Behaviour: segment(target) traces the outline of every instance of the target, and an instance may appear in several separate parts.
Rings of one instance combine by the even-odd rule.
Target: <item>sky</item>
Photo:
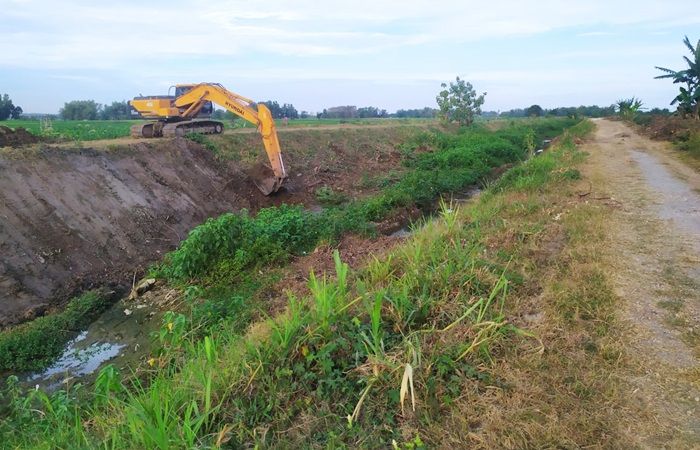
[[[337,105],[375,106],[389,110],[434,106],[440,84],[459,76],[471,82],[479,93],[487,92],[484,110],[500,111],[537,104],[546,108],[587,104],[609,105],[621,98],[638,96],[647,107],[667,107],[678,88],[669,81],[653,79],[659,74],[654,65],[682,69],[687,51],[681,40],[687,34],[693,43],[700,39],[700,11],[696,0],[588,0],[392,1],[370,0],[281,1],[162,1],[0,0],[0,94],[6,93],[28,113],[55,113],[66,101],[92,99],[104,104],[140,95],[165,95],[173,84],[208,81],[221,83],[231,90],[260,101],[271,99],[313,112]]]

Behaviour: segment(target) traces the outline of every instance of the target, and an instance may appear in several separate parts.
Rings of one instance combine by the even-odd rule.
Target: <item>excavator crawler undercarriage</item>
[[[131,136],[137,138],[148,138],[184,136],[189,133],[212,134],[219,134],[223,132],[224,124],[218,121],[206,119],[194,119],[190,120],[169,123],[160,121],[143,124],[133,125],[131,128]]]

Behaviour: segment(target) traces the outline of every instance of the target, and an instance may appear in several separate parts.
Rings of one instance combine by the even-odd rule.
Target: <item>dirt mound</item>
[[[23,145],[32,144],[39,141],[38,137],[28,132],[25,128],[19,127],[14,130],[8,127],[0,125],[0,147],[19,147]]]
[[[135,272],[142,273],[147,264],[158,259],[178,244],[192,228],[208,218],[229,211],[265,204],[266,200],[240,168],[217,160],[201,146],[182,139],[152,144],[139,144],[110,151],[97,151],[89,149],[61,150],[44,149],[19,159],[0,154],[0,269],[0,327],[32,318],[58,306],[80,291],[112,281],[130,282]]]
[[[677,116],[652,116],[647,123],[642,124],[642,131],[648,136],[654,139],[667,140],[675,141],[676,140],[685,140],[691,132],[700,132],[700,122],[692,119],[687,119]]]

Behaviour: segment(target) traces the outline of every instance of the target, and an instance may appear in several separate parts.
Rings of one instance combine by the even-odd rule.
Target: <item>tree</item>
[[[19,119],[23,111],[21,107],[14,105],[8,94],[3,94],[0,98],[0,120],[6,120],[9,118],[15,119]]]
[[[286,104],[281,105],[276,101],[269,100],[263,102],[269,109],[274,119],[281,119],[285,117],[289,119],[297,119],[299,116],[297,109],[291,104],[284,103]]]
[[[433,118],[437,115],[437,110],[429,107],[425,107],[421,109],[400,109],[395,112],[392,116],[399,118]]]
[[[619,115],[624,119],[630,120],[634,119],[641,109],[643,105],[642,101],[635,97],[630,97],[632,98],[618,100],[616,104]]]
[[[100,113],[100,118],[104,120],[125,120],[131,118],[131,109],[127,101],[114,101],[109,105],[105,105],[102,109]]]
[[[346,106],[337,106],[324,109],[319,118],[345,119],[348,119],[357,117],[357,107],[352,105],[348,105]]]
[[[544,111],[542,107],[536,104],[530,106],[530,107],[526,109],[525,114],[530,117],[539,117],[543,115]]]
[[[230,111],[221,109],[216,109],[211,113],[211,118],[217,120],[223,120],[233,122],[238,119],[239,116],[238,116]]]
[[[101,106],[93,100],[75,100],[77,101],[66,102],[59,112],[60,117],[65,120],[96,120],[98,117],[100,112]]]
[[[299,114],[296,108],[291,104],[286,104],[286,103],[282,105],[281,110],[282,117],[281,118],[295,119],[299,118]]]
[[[685,87],[681,86],[679,95],[672,100],[671,105],[678,104],[679,112],[684,116],[689,114],[697,120],[700,120],[700,39],[694,48],[687,37],[685,35],[684,43],[691,53],[691,58],[683,57],[688,65],[688,69],[677,71],[657,66],[655,68],[665,73],[654,78],[658,79],[663,79],[668,78],[673,79],[673,83],[685,84]]]
[[[484,102],[485,93],[478,96],[471,83],[467,82],[456,76],[456,82],[449,82],[449,89],[446,83],[441,84],[442,90],[436,98],[439,108],[439,116],[443,121],[450,122],[457,122],[462,126],[467,126],[473,124],[474,116],[481,114],[481,107]]]
[[[377,118],[386,117],[388,114],[386,110],[371,106],[361,107],[357,109],[357,116],[360,118]]]

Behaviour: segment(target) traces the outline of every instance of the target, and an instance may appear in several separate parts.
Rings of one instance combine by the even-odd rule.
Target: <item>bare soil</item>
[[[642,448],[696,448],[700,447],[700,317],[700,174],[682,163],[667,143],[655,142],[641,136],[622,122],[599,120],[594,140],[582,149],[590,153],[586,171],[592,181],[591,201],[603,201],[613,208],[609,225],[609,250],[602,258],[610,268],[616,294],[624,301],[622,315],[628,326],[628,352],[633,368],[625,377],[624,383],[631,410],[637,419],[629,422],[628,434]]]
[[[8,127],[0,125],[0,147],[17,147],[38,142],[39,138],[32,134],[22,127],[19,127],[14,130]]]
[[[208,217],[227,211],[249,207],[251,197],[257,196],[255,188],[237,168],[217,162],[209,152],[184,140],[177,140],[165,145],[140,144],[111,152],[98,152],[90,149],[56,150],[48,149],[18,158],[7,155],[0,155],[0,247],[3,257],[0,263],[0,325],[4,326],[34,317],[60,304],[79,291],[110,282],[125,282],[179,242],[191,228]]]
[[[668,140],[672,141],[685,139],[692,132],[700,131],[700,121],[690,119],[686,119],[676,116],[652,116],[648,123],[640,127],[642,132],[653,139],[664,140]]]

